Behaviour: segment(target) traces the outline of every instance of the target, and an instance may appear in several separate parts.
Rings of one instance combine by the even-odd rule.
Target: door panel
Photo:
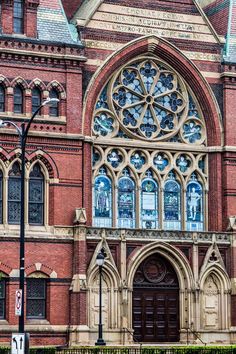
[[[179,302],[178,289],[149,289],[134,289],[133,298],[133,323],[134,335],[136,339],[142,342],[175,342],[179,341],[179,310],[178,312]]]

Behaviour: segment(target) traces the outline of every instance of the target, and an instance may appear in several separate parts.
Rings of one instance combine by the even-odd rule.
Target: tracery
[[[205,122],[199,105],[190,87],[178,73],[167,64],[160,61],[157,57],[142,56],[128,62],[115,72],[106,82],[99,95],[94,109],[93,126],[93,133],[96,137],[93,153],[94,185],[93,224],[100,227],[141,228],[176,230],[200,231],[205,230],[207,217],[205,213],[207,200],[208,181]],[[98,183],[106,195],[107,208],[102,217],[97,207]],[[105,178],[103,187],[101,187],[101,178]]]

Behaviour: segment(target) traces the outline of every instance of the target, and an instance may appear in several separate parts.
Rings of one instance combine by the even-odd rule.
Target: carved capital
[[[84,208],[76,208],[75,210],[75,214],[74,225],[82,225],[86,224],[87,220],[86,213],[86,209]]]

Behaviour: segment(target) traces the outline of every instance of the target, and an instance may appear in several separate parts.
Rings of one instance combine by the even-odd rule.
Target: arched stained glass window
[[[21,173],[20,166],[18,162],[15,162],[12,167],[12,169],[9,174],[8,187],[8,220],[9,224],[18,224],[20,223],[20,219],[21,205],[20,206],[21,198]]]
[[[202,231],[204,226],[203,205],[203,192],[201,184],[196,180],[196,176],[193,174],[191,178],[191,180],[187,185],[186,198],[187,228],[188,231]]]
[[[59,115],[59,103],[57,102],[52,103],[49,107],[49,116],[56,117],[60,116]],[[59,99],[59,97],[58,93],[56,89],[51,89],[50,94],[49,92],[49,96],[50,98]]]
[[[40,107],[41,103],[41,92],[39,88],[35,87],[32,91],[32,113],[36,113],[34,112]],[[40,114],[40,113],[41,112],[37,113]]]
[[[175,230],[180,230],[181,228],[181,190],[180,185],[175,179],[174,174],[171,173],[168,180],[166,181],[164,189],[164,229]]]
[[[5,90],[3,86],[1,84],[0,87],[0,112],[4,112],[5,110]]]
[[[2,225],[3,221],[3,175],[1,169],[0,171],[0,222]]]
[[[155,229],[159,227],[159,223],[158,221],[159,217],[158,208],[158,186],[155,180],[147,177],[142,181],[141,192],[141,227],[144,228],[151,229]]]
[[[99,227],[112,227],[112,187],[110,178],[106,176],[106,171],[103,167],[99,170],[101,174],[95,178],[94,186],[93,199],[94,199],[93,204],[93,225]]]
[[[14,113],[23,113],[23,91],[21,87],[20,86],[16,86],[14,89]]]
[[[44,176],[42,172],[39,164],[35,164],[30,174],[29,185],[29,213],[28,217],[29,221],[29,224],[39,225],[43,225],[44,221]]]
[[[135,184],[134,182],[129,176],[128,170],[126,169],[123,174],[124,176],[119,179],[118,184],[118,227],[125,228],[134,228],[136,224],[135,221]]]

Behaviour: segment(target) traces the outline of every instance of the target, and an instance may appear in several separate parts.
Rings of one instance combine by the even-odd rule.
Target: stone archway
[[[178,342],[179,340],[180,321],[179,316],[179,282],[175,271],[173,267],[167,259],[158,253],[154,253],[144,260],[139,266],[135,274],[133,282],[133,322],[134,336],[141,342],[157,343],[158,342]]]

